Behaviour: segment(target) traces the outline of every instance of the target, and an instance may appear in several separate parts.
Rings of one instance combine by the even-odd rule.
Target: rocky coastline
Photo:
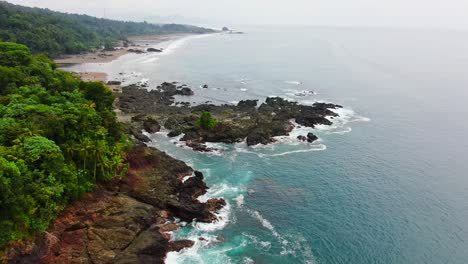
[[[48,230],[33,241],[21,242],[11,246],[6,253],[8,263],[163,263],[167,252],[178,251],[193,245],[194,241],[186,240],[172,241],[170,233],[180,227],[176,219],[189,222],[195,219],[201,222],[212,222],[216,220],[215,212],[225,205],[224,199],[210,199],[204,204],[196,199],[209,189],[203,181],[203,174],[192,169],[183,162],[175,159],[158,150],[139,144],[126,155],[129,165],[128,176],[120,178],[115,178],[112,182],[98,186],[95,191],[86,195],[66,208],[51,225]]]
[[[169,131],[168,136],[174,137],[183,135],[180,140],[185,141],[186,145],[198,151],[206,152],[213,151],[206,146],[206,142],[229,143],[234,143],[246,141],[247,145],[267,144],[275,142],[275,136],[287,136],[295,126],[314,127],[318,125],[332,125],[332,120],[339,115],[333,111],[343,106],[329,103],[315,103],[311,105],[303,105],[277,97],[267,98],[264,103],[259,104],[258,100],[247,100],[241,101],[236,105],[225,105],[203,104],[191,106],[189,102],[175,102],[175,96],[189,97],[195,93],[185,85],[165,82],[153,90],[143,89],[135,85],[124,87],[119,95],[118,106],[122,112],[133,116],[128,127],[129,134],[142,141],[147,142],[151,140],[142,133],[142,129],[152,133],[157,132],[163,127]],[[210,112],[218,122],[215,129],[205,129],[197,126],[197,122],[202,112]],[[312,133],[299,136],[297,140],[311,143],[319,139]]]
[[[175,103],[175,96],[189,97],[194,95],[194,91],[186,85],[165,82],[152,91],[136,85],[124,87],[117,94],[116,107],[126,118],[127,133],[133,137],[136,145],[127,155],[129,169],[126,177],[116,178],[110,183],[99,185],[95,191],[86,195],[66,208],[51,225],[47,231],[40,235],[33,241],[21,241],[11,246],[6,253],[7,263],[163,263],[168,252],[181,250],[192,246],[195,242],[190,240],[172,241],[170,232],[180,228],[178,221],[191,222],[195,219],[201,222],[212,222],[217,220],[215,213],[227,204],[223,199],[211,199],[204,203],[196,199],[207,192],[208,188],[204,182],[202,173],[194,170],[181,161],[175,159],[156,149],[147,147],[144,143],[152,141],[143,132],[154,133],[166,128],[169,137],[178,137],[195,151],[206,152],[215,151],[206,145],[207,142],[235,143],[245,141],[248,145],[267,144],[275,142],[274,137],[288,135],[295,126],[332,125],[332,119],[338,116],[333,110],[342,106],[328,103],[316,103],[310,106],[302,105],[278,97],[268,98],[261,104],[256,100],[244,100],[235,105],[224,105],[204,104],[192,106],[189,102]],[[202,112],[210,112],[218,121],[215,129],[205,129],[196,125],[197,121]],[[312,132],[297,138],[297,140],[311,143],[318,139]]]

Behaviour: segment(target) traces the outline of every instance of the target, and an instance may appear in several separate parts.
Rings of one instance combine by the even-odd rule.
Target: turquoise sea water
[[[222,34],[191,38],[163,45],[169,48],[165,54],[128,55],[108,65],[81,65],[79,70],[107,70],[111,79],[124,77],[129,82],[148,81],[151,87],[163,81],[179,81],[193,86],[197,96],[189,101],[226,103],[248,98],[264,98],[270,95],[284,96],[307,104],[319,99],[341,104],[346,107],[332,128],[321,127],[315,131],[321,141],[312,145],[295,142],[293,137],[280,139],[279,143],[263,147],[250,148],[241,143],[234,145],[216,145],[223,150],[215,155],[195,153],[170,141],[161,133],[152,135],[154,145],[183,160],[203,172],[211,189],[205,197],[224,197],[229,205],[220,214],[220,221],[213,224],[191,223],[173,235],[177,238],[196,239],[195,247],[181,252],[169,254],[167,263],[468,263],[468,132],[468,32],[451,31],[329,28],[264,27],[245,29],[248,34],[238,35]],[[314,90],[315,95],[295,96],[304,90]],[[206,82],[210,89],[198,88]]]

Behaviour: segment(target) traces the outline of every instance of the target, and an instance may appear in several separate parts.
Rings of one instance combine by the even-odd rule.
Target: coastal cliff
[[[164,263],[164,259],[168,251],[179,251],[184,248],[192,246],[194,242],[189,240],[171,241],[169,232],[178,229],[179,225],[173,221],[177,218],[186,221],[196,220],[203,222],[210,222],[216,219],[214,213],[226,204],[223,199],[212,199],[204,203],[198,202],[197,197],[207,192],[207,187],[200,172],[194,171],[182,161],[177,160],[158,150],[140,145],[136,147],[127,154],[129,165],[128,176],[116,178],[111,183],[100,185],[94,192],[87,194],[80,200],[67,207],[43,234],[37,237],[35,241],[18,243],[9,249],[7,253],[8,263]]]

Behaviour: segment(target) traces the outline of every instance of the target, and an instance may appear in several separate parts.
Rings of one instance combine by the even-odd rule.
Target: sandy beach
[[[118,47],[114,50],[109,51],[105,50],[99,50],[82,54],[70,55],[66,55],[61,57],[53,60],[58,64],[62,65],[90,63],[103,63],[110,62],[126,54],[128,54],[130,49],[139,49],[144,50],[148,47],[154,46],[160,43],[177,39],[194,34],[182,33],[178,33],[176,34],[155,35],[151,35],[133,36],[128,38],[131,44],[128,48]],[[98,76],[93,73],[87,73],[83,76],[87,81],[90,77],[89,81],[101,77],[99,72]]]
[[[111,62],[126,54],[130,53],[130,50],[145,50],[150,47],[154,47],[161,43],[178,39],[188,36],[193,35],[189,33],[175,33],[177,34],[153,35],[146,35],[134,36],[127,38],[131,43],[129,47],[118,47],[114,50],[98,50],[82,54],[70,55],[65,55],[59,58],[53,59],[60,66],[66,67],[68,65],[91,63],[106,63]],[[98,81],[107,82],[107,74],[103,72],[76,72],[76,75],[85,81]],[[118,92],[120,87],[116,86],[112,86],[113,92]]]

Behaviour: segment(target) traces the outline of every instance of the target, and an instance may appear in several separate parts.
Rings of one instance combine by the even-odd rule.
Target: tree
[[[203,112],[200,117],[196,124],[198,126],[204,129],[210,130],[216,127],[218,123],[216,119],[214,118],[210,112]]]
[[[0,43],[0,54],[7,54],[8,60],[0,62],[0,247],[9,241],[29,237],[36,232],[45,230],[56,214],[70,202],[80,197],[84,192],[91,191],[96,183],[111,180],[116,174],[125,172],[124,153],[129,144],[122,127],[117,121],[112,108],[113,96],[109,89],[101,83],[88,83],[82,82],[71,74],[59,70],[46,55],[32,55],[26,47],[12,43]],[[31,58],[26,64],[24,58]],[[21,53],[10,52],[16,50]]]

